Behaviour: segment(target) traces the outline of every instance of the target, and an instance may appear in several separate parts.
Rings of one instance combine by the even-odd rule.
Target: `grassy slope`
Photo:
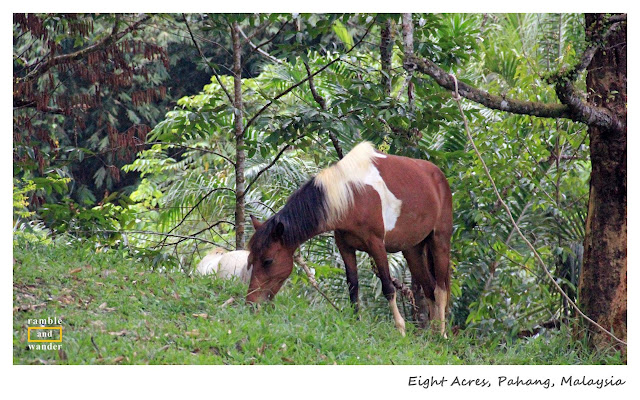
[[[89,245],[50,245],[14,244],[13,286],[14,290],[13,332],[14,364],[49,363],[70,364],[401,364],[565,364],[620,363],[616,355],[593,354],[583,349],[581,342],[571,343],[566,333],[519,341],[510,345],[487,344],[464,333],[448,340],[408,327],[408,335],[403,338],[395,330],[390,316],[376,318],[364,309],[358,321],[349,311],[337,312],[320,300],[312,304],[303,296],[301,287],[289,283],[277,297],[273,305],[254,312],[242,302],[247,288],[236,282],[226,282],[204,277],[190,277],[178,272],[155,272],[126,258],[123,252],[96,253]],[[63,319],[63,351],[27,350],[27,319],[48,318]],[[232,296],[236,300],[225,305]]]

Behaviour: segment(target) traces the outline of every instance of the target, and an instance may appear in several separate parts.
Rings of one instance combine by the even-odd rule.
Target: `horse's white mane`
[[[366,183],[367,176],[371,174],[371,169],[373,166],[373,159],[377,157],[382,158],[387,157],[384,154],[376,153],[373,145],[369,142],[364,141],[356,146],[342,159],[337,163],[321,171],[315,178],[315,183],[318,187],[322,188],[325,194],[325,205],[327,217],[327,223],[331,224],[341,218],[350,208],[353,204],[354,192],[361,189]]]

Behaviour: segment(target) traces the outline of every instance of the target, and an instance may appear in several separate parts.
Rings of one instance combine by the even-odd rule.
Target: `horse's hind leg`
[[[427,261],[423,254],[423,250],[426,246],[425,241],[418,245],[403,251],[403,255],[407,261],[408,266],[410,270],[413,281],[417,283],[417,287],[413,288],[415,300],[419,312],[417,319],[421,327],[424,327],[429,318],[420,320],[420,311],[425,310],[424,305],[425,300],[428,308],[428,313],[432,318],[434,311],[433,307],[435,298],[434,293],[435,282],[431,272],[429,271]]]
[[[426,244],[429,255],[432,256],[432,265],[430,265],[435,279],[435,286],[433,292],[435,303],[433,307],[434,312],[429,318],[438,323],[439,332],[446,338],[445,327],[445,322],[446,310],[450,295],[450,268],[449,263],[450,251],[451,229],[437,229],[428,236]],[[430,313],[432,311],[430,306]]]

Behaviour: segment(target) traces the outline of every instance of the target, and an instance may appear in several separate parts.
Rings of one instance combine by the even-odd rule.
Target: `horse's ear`
[[[276,239],[280,240],[282,237],[284,233],[284,226],[282,222],[277,222],[277,223],[272,233],[273,238]]]
[[[263,224],[262,222],[258,221],[258,220],[254,215],[250,215],[251,220],[255,230],[258,230]]]

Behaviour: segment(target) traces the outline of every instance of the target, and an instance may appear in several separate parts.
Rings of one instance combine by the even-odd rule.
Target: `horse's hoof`
[[[396,324],[396,327],[402,336],[405,337],[406,335],[406,330],[405,326],[404,321],[400,324]]]

